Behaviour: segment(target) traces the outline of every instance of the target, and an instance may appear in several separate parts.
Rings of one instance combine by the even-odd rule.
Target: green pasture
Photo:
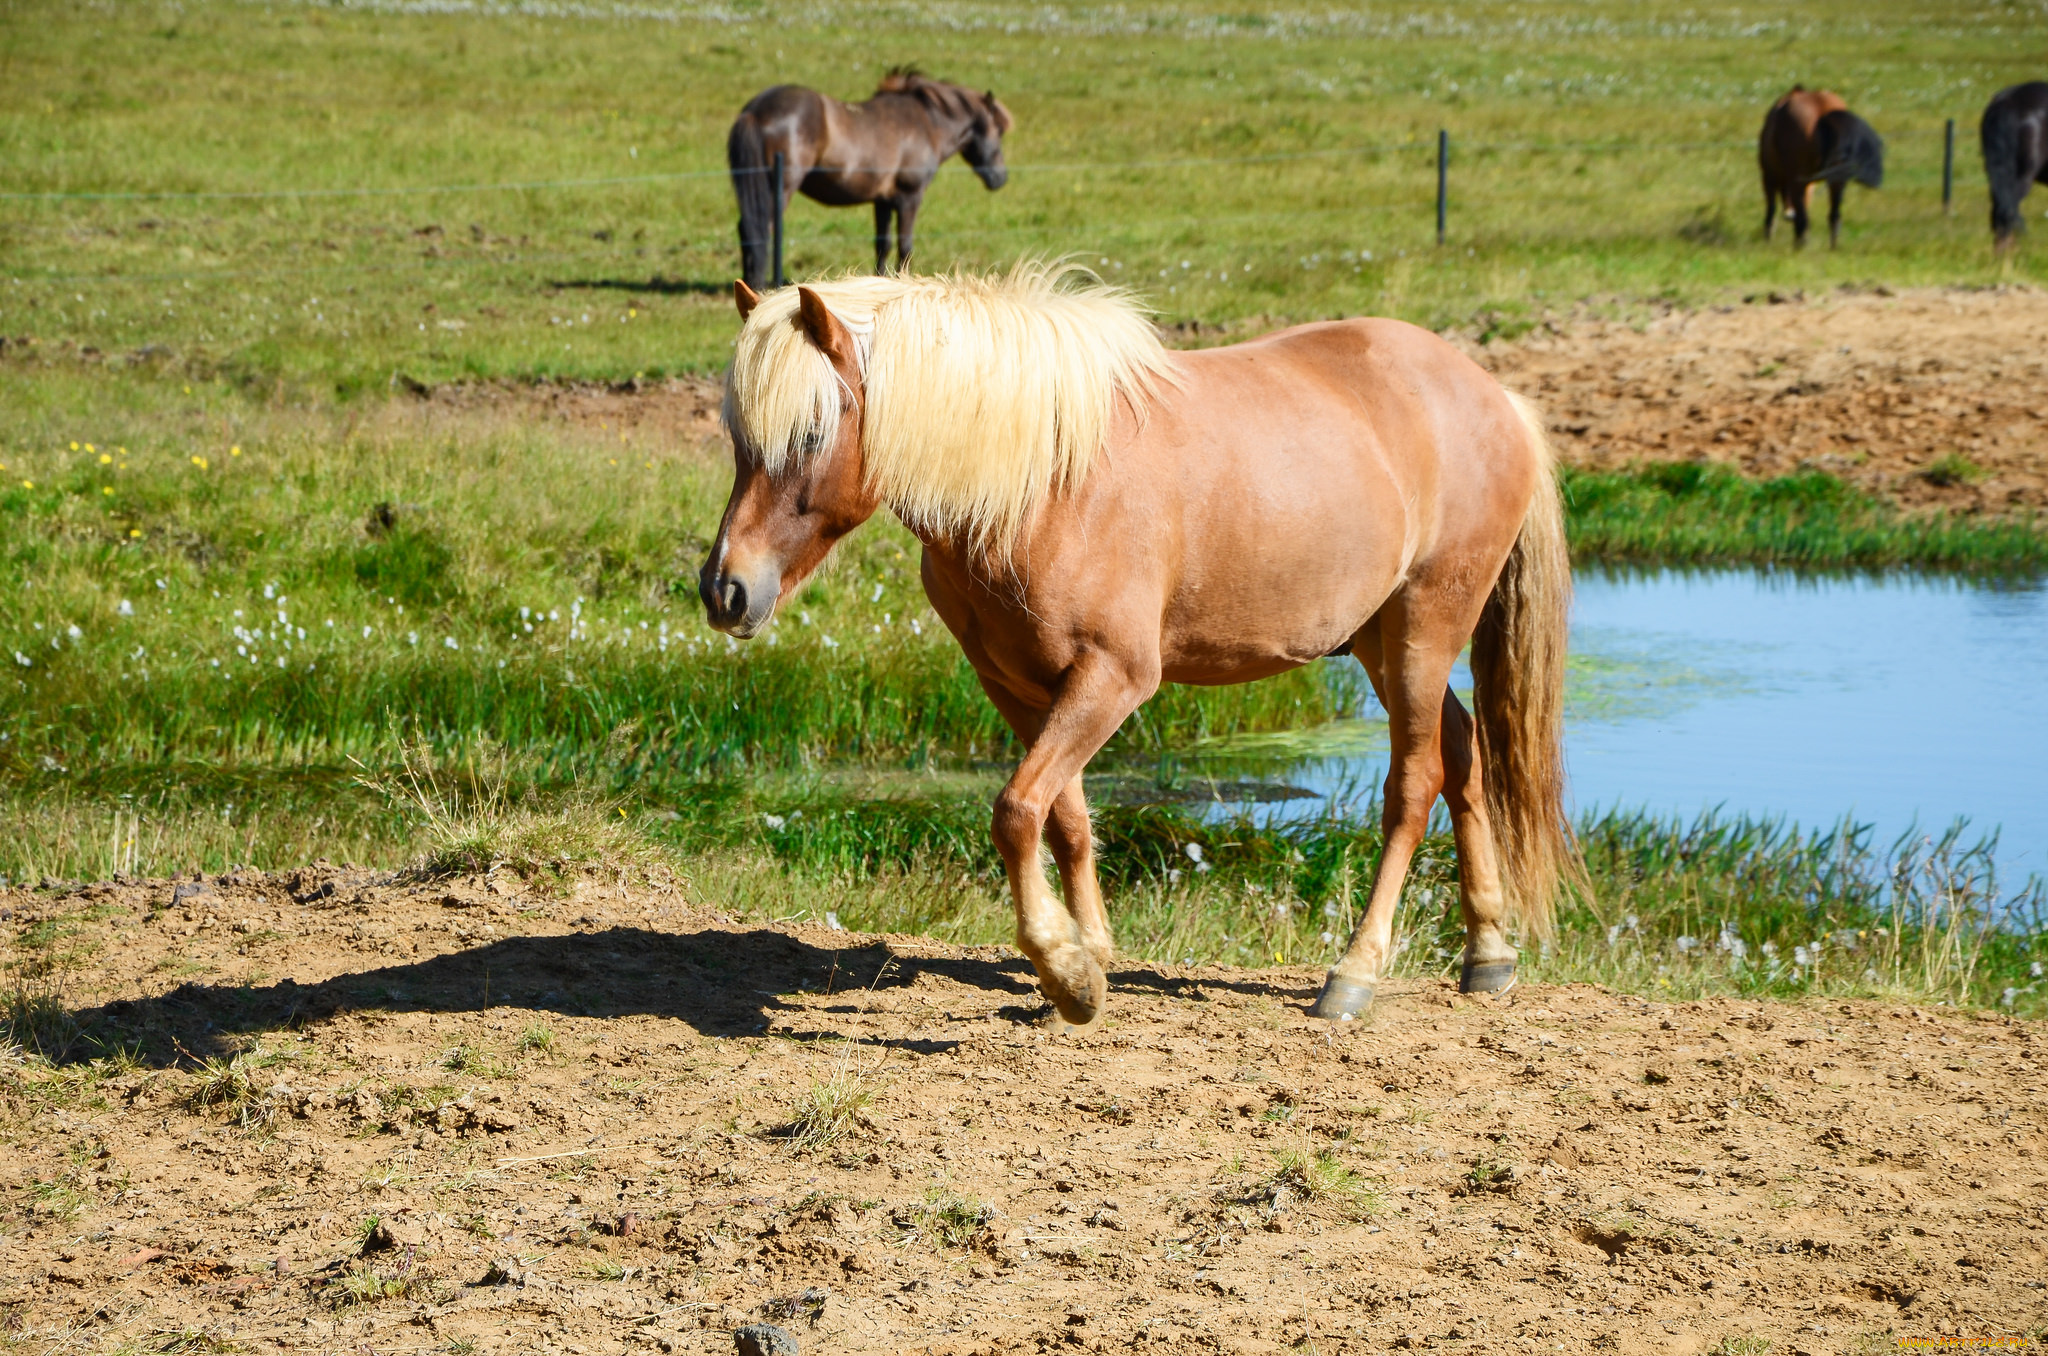
[[[0,3],[0,874],[16,881],[333,859],[448,868],[505,859],[554,877],[589,859],[679,865],[701,896],[734,908],[989,941],[1007,930],[985,810],[1014,750],[917,590],[914,543],[891,523],[859,533],[767,639],[739,648],[703,628],[693,582],[727,485],[719,447],[549,420],[515,397],[525,382],[605,382],[718,370],[732,334],[733,206],[722,172],[724,130],[748,95],[785,79],[856,97],[900,62],[995,89],[1018,116],[1001,193],[948,169],[920,220],[920,268],[1069,253],[1144,294],[1187,344],[1329,315],[1379,313],[1508,336],[1548,315],[1836,286],[2034,281],[2036,255],[1992,259],[1973,119],[1990,91],[2048,67],[2030,10],[1817,4],[1776,11],[1656,4],[1394,6],[1318,13],[1234,6],[695,5],[113,4]],[[1672,824],[1614,815],[1585,826],[1599,900],[1576,906],[1541,972],[1671,991],[1866,992],[2040,1010],[2040,896],[1992,883],[1984,854],[1749,823]],[[1331,662],[1247,688],[1166,691],[1128,724],[1101,762],[1104,854],[1126,947],[1147,956],[1257,962],[1325,956],[1354,913],[1378,848],[1369,815],[1278,830],[1202,822],[1184,801],[1206,777],[1267,775],[1248,743],[1345,716],[1361,696],[1355,667]],[[2040,573],[2048,547],[2032,525],[1908,519],[1822,475],[1762,483],[1684,468],[1568,478],[1571,531],[1580,559]],[[1795,79],[1838,87],[1890,142],[1886,188],[1853,192],[1841,251],[1761,243],[1752,140],[1765,104]],[[790,216],[796,277],[865,266],[870,216],[800,203]],[[1403,917],[1411,973],[1448,966],[1449,840],[1431,840]],[[1434,135],[1453,134],[1450,240],[1434,244]],[[1940,127],[1958,119],[1957,211],[1939,211]],[[499,393],[459,402],[416,398],[452,381]]]
[[[857,98],[900,62],[995,90],[1016,113],[1010,185],[992,195],[955,166],[931,191],[921,223],[920,266],[987,265],[1028,253],[1070,253],[1148,294],[1171,324],[1246,328],[1362,311],[1505,332],[1588,298],[1706,300],[1763,288],[1819,290],[1844,282],[1977,284],[2038,277],[2039,260],[1993,261],[1974,125],[1990,92],[2045,68],[2038,16],[2022,5],[1938,7],[1828,0],[1780,8],[1662,3],[1466,3],[1309,12],[1239,3],[1009,8],[981,3],[607,4],[535,7],[196,3],[91,6],[12,0],[0,8],[0,168],[0,332],[50,354],[94,354],[262,390],[353,392],[472,376],[615,378],[719,366],[729,337],[735,213],[722,167],[725,130],[752,93],[788,80]],[[1889,139],[1886,187],[1852,193],[1841,251],[1763,243],[1753,142],[1765,106],[1794,81],[1836,88]],[[795,276],[867,266],[871,216],[800,202],[788,223]],[[1434,245],[1434,141],[1439,127],[1452,133],[1450,241]],[[1959,122],[1956,211],[1939,212],[1940,138],[1945,118]]]

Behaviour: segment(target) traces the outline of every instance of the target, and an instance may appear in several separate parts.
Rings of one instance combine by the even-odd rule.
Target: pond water
[[[2001,887],[2008,892],[2036,873],[2048,877],[2048,589],[1920,577],[1834,578],[1727,571],[1580,575],[1575,606],[1567,749],[1572,796],[1578,810],[1645,809],[1688,818],[1708,808],[1829,828],[1848,818],[1873,825],[1882,846],[1914,828],[1937,834],[1962,816],[1971,822],[1964,842],[1996,829]],[[1269,812],[1294,815],[1377,789],[1385,770],[1384,728],[1375,709],[1297,743],[1285,780],[1318,796],[1268,807]]]

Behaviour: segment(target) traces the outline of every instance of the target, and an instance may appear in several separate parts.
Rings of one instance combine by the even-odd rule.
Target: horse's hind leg
[[[1077,776],[1064,787],[1054,803],[1046,825],[1046,836],[1060,875],[1066,908],[1078,927],[1084,945],[1104,969],[1114,960],[1115,950],[1095,869],[1092,829],[1081,778]]]
[[[1494,834],[1486,810],[1481,766],[1473,721],[1454,692],[1446,691],[1443,704],[1441,738],[1444,773],[1443,793],[1451,814],[1460,872],[1460,900],[1466,934],[1460,987],[1463,992],[1499,992],[1513,985],[1518,954],[1502,930],[1507,910]]]
[[[1329,973],[1312,1015],[1331,1018],[1353,1018],[1372,1002],[1378,980],[1391,957],[1393,922],[1410,863],[1425,834],[1431,809],[1444,784],[1445,768],[1440,730],[1451,667],[1475,623],[1482,598],[1460,607],[1448,590],[1432,598],[1427,586],[1411,580],[1354,639],[1353,650],[1365,666],[1388,713],[1391,750],[1383,810],[1383,847],[1367,908],[1343,956]]]
[[[1778,191],[1770,178],[1767,174],[1763,179],[1766,204],[1763,226],[1763,239],[1768,242],[1772,238],[1778,203]]]

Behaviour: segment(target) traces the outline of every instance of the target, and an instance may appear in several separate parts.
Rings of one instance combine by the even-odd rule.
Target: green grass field
[[[1627,3],[1400,5],[1314,14],[1228,4],[1034,7],[1025,18],[982,4],[576,6],[512,15],[390,4],[72,6],[14,0],[0,8],[0,155],[9,194],[309,195],[9,198],[0,212],[0,333],[227,379],[248,390],[383,390],[397,374],[427,382],[478,375],[599,377],[719,366],[732,326],[724,293],[737,263],[723,136],[740,104],[767,85],[792,80],[858,98],[898,62],[994,89],[1016,112],[1011,185],[992,195],[955,167],[932,190],[922,222],[921,267],[1002,262],[1025,252],[1071,252],[1152,296],[1167,321],[1257,325],[1366,311],[1439,324],[1485,316],[1502,328],[1590,296],[1704,298],[1761,286],[1821,288],[1840,282],[1967,283],[2039,276],[2032,254],[2005,269],[1991,258],[1974,119],[1992,90],[2041,73],[2039,30],[2025,7],[1815,3],[1782,10]],[[1838,88],[1889,140],[1886,188],[1853,194],[1842,251],[1762,245],[1753,142],[1765,105],[1796,80]],[[866,266],[870,215],[801,203],[789,222],[795,274]],[[1451,241],[1433,245],[1434,136],[1453,134]],[[1946,117],[1960,124],[1956,213],[1939,214],[1940,132]]]
[[[0,0],[0,872],[15,880],[331,857],[399,865],[438,841],[505,846],[509,835],[669,855],[733,906],[987,939],[1005,930],[982,823],[1008,740],[918,595],[911,539],[884,523],[861,533],[766,642],[740,651],[702,627],[693,580],[726,488],[717,449],[527,418],[515,401],[450,407],[409,394],[447,382],[597,381],[718,370],[732,335],[733,207],[722,170],[725,127],[747,96],[786,79],[857,97],[899,62],[995,89],[1018,116],[1001,193],[948,169],[921,218],[919,267],[993,266],[1025,254],[1069,253],[1146,295],[1188,344],[1328,315],[1378,313],[1509,336],[1552,310],[1720,300],[1766,289],[2036,280],[2037,253],[1991,258],[1974,116],[1990,92],[2044,67],[2035,16],[2017,5],[1952,13],[1827,2],[1780,13],[1656,3],[1404,6],[1315,14],[1235,6],[556,6],[142,4],[88,7]],[[1861,933],[1865,964],[1826,968],[1829,986],[2038,1007],[2039,921],[1984,935],[1940,899],[1990,900],[1981,856],[1905,857],[1844,837],[1615,818],[1587,826],[1603,903],[1576,916],[1549,973],[1649,985],[1811,986],[1814,969],[1673,949],[1730,921],[1753,949]],[[1767,483],[1663,472],[1570,479],[1574,544],[1583,559],[2041,571],[2048,540],[2030,526],[1910,521],[1822,476]],[[1169,849],[1199,828],[1172,809],[1106,815],[1106,850],[1134,951],[1249,961],[1316,954],[1368,877],[1374,834],[1334,824],[1172,880]],[[1836,87],[1889,138],[1887,187],[1853,193],[1840,252],[1761,243],[1752,139],[1767,102],[1795,79]],[[1106,764],[1131,784],[1173,782],[1175,760],[1208,737],[1321,723],[1356,702],[1354,670],[1327,664],[1250,688],[1165,692],[1122,733]],[[870,216],[799,203],[789,222],[797,277],[865,266]],[[1432,966],[1452,868],[1442,841],[1413,891],[1409,965]],[[1453,134],[1450,240],[1433,243],[1433,144],[1439,126]],[[1939,211],[1940,127],[1958,119],[1957,211]],[[393,794],[408,756],[439,768],[446,794]]]

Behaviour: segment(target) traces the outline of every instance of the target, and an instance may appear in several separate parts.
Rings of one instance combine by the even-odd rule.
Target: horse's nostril
[[[746,589],[743,582],[736,578],[728,578],[724,583],[721,593],[721,607],[724,614],[729,617],[736,617],[744,614],[747,601]]]

